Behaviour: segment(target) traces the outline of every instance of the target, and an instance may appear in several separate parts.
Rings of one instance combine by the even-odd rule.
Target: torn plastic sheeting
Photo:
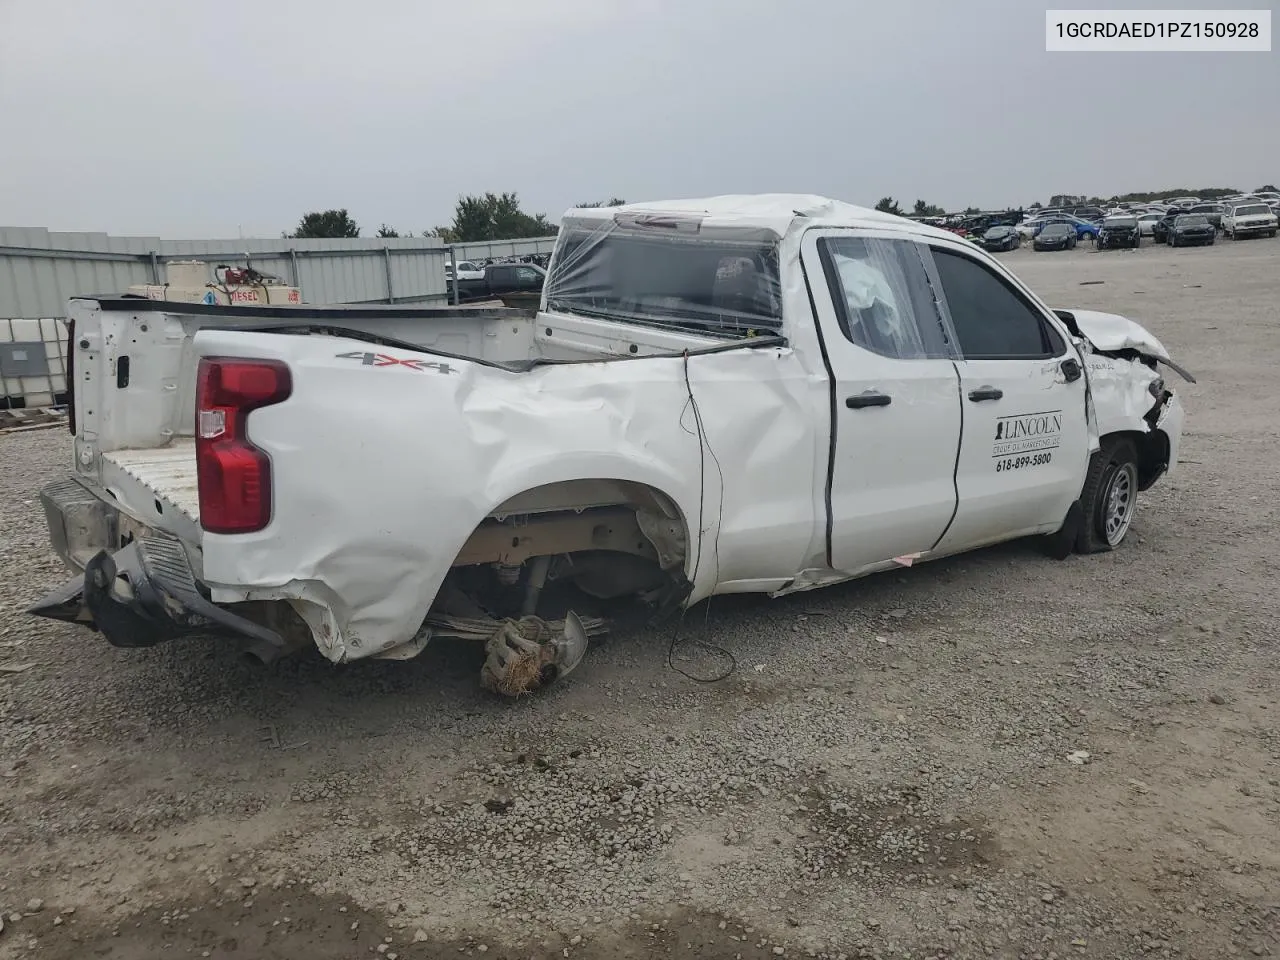
[[[273,523],[259,533],[204,537],[204,575],[211,585],[259,597],[298,596],[331,612],[335,630],[324,653],[334,660],[352,660],[392,649],[414,636],[462,544],[492,509],[527,489],[581,477],[615,479],[650,485],[676,502],[691,532],[687,570],[699,565],[692,603],[711,592],[718,573],[727,580],[778,568],[780,554],[794,556],[797,568],[810,546],[813,449],[819,445],[805,395],[813,388],[793,351],[781,348],[746,349],[688,357],[688,372],[705,431],[703,444],[690,408],[683,357],[549,366],[518,373],[451,359],[448,373],[365,366],[337,358],[345,345],[338,339],[205,330],[198,340],[199,352],[282,358],[295,373],[291,401],[254,412],[250,429],[255,442],[271,455],[277,496]],[[717,546],[736,566],[718,571],[713,557]],[[760,430],[771,421],[779,423],[764,442]],[[315,610],[307,618],[314,628],[325,618]]]
[[[634,215],[632,220],[569,218],[564,222],[544,290],[545,308],[604,318],[688,326],[695,323],[736,332],[749,328],[771,333],[781,330],[782,316],[777,236],[769,231],[740,228],[711,234],[675,232]]]

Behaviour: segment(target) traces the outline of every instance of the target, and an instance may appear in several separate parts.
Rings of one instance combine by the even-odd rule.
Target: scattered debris
[[[35,665],[32,661],[18,664],[0,664],[0,674],[17,674],[22,673],[32,668]]]
[[[1080,750],[1076,750],[1069,753],[1066,759],[1071,763],[1075,765],[1084,765],[1091,759],[1091,755],[1088,751]]]
[[[1081,281],[1079,285],[1100,285],[1105,283],[1105,281],[1099,280],[1091,280],[1089,281]]]
[[[67,413],[65,408],[48,407],[50,408],[24,408],[0,410],[0,434],[17,433],[48,429],[59,426],[65,427],[67,420]]]
[[[1208,697],[1209,702],[1218,705],[1224,705],[1228,702],[1226,698],[1222,693],[1215,692]]]
[[[286,750],[297,749],[306,745],[310,742],[307,740],[286,744],[282,742],[275,724],[267,724],[260,727],[260,730],[266,731],[266,735],[259,738],[261,742],[269,743],[273,749],[282,750]]]

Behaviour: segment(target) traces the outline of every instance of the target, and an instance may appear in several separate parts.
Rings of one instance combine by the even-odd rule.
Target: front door
[[[833,434],[829,482],[830,562],[834,569],[854,575],[898,558],[928,551],[947,528],[956,506],[954,479],[961,420],[958,377],[938,318],[923,259],[928,253],[914,242],[876,232],[810,231],[803,242],[803,257],[835,391]]]
[[[937,551],[950,552],[1060,528],[1072,503],[1080,496],[1089,456],[1085,379],[1076,354],[1043,311],[1019,291],[1012,282],[976,256],[955,248],[935,246],[931,252],[944,303],[962,355],[957,362],[963,410],[963,438],[956,475],[958,504],[955,518]]]

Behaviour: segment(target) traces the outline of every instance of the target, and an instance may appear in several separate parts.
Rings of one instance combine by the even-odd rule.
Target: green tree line
[[[559,228],[545,213],[530,214],[522,209],[517,194],[513,192],[495,193],[489,192],[482,195],[461,196],[457,202],[452,222],[422,231],[421,236],[438,238],[448,243],[531,238],[554,236]],[[361,234],[360,227],[344,207],[304,214],[293,233],[286,232],[281,235],[286,238],[308,239],[315,238],[358,238]],[[403,235],[394,227],[382,222],[374,235],[381,239],[415,235],[411,232]],[[612,207],[626,204],[625,200],[615,197],[608,200],[579,203],[576,208]]]

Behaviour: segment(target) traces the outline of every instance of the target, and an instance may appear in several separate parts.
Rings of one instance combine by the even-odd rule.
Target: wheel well
[[[1153,485],[1164,473],[1168,467],[1171,449],[1169,438],[1162,430],[1154,429],[1148,432],[1124,431],[1109,434],[1101,438],[1102,442],[1119,439],[1128,439],[1133,442],[1138,456],[1138,468],[1139,490],[1144,491]]]
[[[470,536],[454,562],[454,566],[494,563],[513,566],[533,557],[599,551],[627,553],[655,561],[661,569],[673,574],[682,574],[689,552],[689,527],[674,499],[648,484],[615,479],[573,479],[539,486],[514,495],[495,507]]]

